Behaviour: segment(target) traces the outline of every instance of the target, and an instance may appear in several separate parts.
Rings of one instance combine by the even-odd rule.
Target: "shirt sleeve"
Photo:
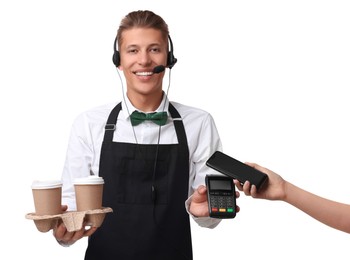
[[[212,117],[209,113],[205,113],[202,119],[201,125],[196,136],[193,136],[193,133],[189,133],[190,137],[190,142],[195,142],[190,145],[194,150],[192,151],[190,163],[190,177],[189,198],[186,200],[185,205],[187,211],[193,219],[199,226],[209,228],[213,228],[217,226],[221,221],[220,219],[216,219],[208,217],[195,217],[189,213],[189,206],[191,201],[191,197],[194,191],[201,185],[205,185],[205,176],[211,174],[221,174],[216,171],[208,167],[206,164],[207,159],[217,150],[222,151],[222,146],[220,138],[214,121]],[[198,120],[196,123],[198,124]]]
[[[91,134],[89,134],[89,128],[87,123],[83,115],[80,115],[74,122],[71,130],[66,156],[65,162],[62,175],[62,180],[63,184],[62,191],[62,204],[68,206],[68,210],[72,211],[76,210],[75,192],[73,182],[74,178],[85,177],[90,175],[92,162],[93,158],[93,150]]]

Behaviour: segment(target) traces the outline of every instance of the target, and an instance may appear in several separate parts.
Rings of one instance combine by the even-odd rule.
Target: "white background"
[[[60,179],[71,125],[76,116],[87,109],[103,104],[121,100],[121,84],[111,60],[115,34],[121,18],[131,10],[150,9],[161,15],[168,23],[174,45],[174,53],[178,61],[172,72],[170,99],[207,110],[213,115],[223,142],[225,152],[242,161],[256,162],[279,173],[286,179],[316,194],[346,203],[350,202],[350,171],[349,167],[350,143],[349,103],[350,35],[350,5],[348,1],[297,0],[291,1],[174,1],[90,1],[5,0],[0,2],[0,65],[1,169],[2,177],[0,193],[1,203],[1,259],[19,259],[23,256],[28,259],[83,259],[87,241],[83,239],[70,248],[59,247],[50,233],[39,233],[33,222],[24,218],[26,213],[34,211],[30,186],[34,179]],[[242,211],[232,220],[224,220],[215,230],[203,229],[192,223],[194,255],[195,259],[275,259],[349,259],[350,235],[321,224],[302,212],[283,202],[256,200],[242,195],[237,201]]]

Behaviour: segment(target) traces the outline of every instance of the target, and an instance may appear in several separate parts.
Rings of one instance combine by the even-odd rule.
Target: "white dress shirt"
[[[100,153],[105,130],[105,124],[110,113],[117,103],[113,103],[92,109],[81,114],[77,117],[72,126],[66,158],[62,176],[63,185],[62,194],[62,201],[63,205],[68,205],[68,211],[76,210],[75,195],[73,183],[73,178],[84,177],[92,174],[99,175],[99,169]],[[205,183],[205,176],[208,174],[219,174],[205,165],[206,161],[216,150],[222,150],[222,146],[215,123],[211,115],[207,112],[200,109],[172,102],[173,106],[177,109],[183,121],[187,137],[189,152],[189,198],[185,203],[187,211],[194,190],[200,185]],[[117,121],[117,129],[114,133],[113,141],[117,142],[121,142],[145,144],[157,144],[159,135],[159,126],[151,121],[146,121],[136,126],[132,127],[129,116],[135,109],[127,98],[122,103],[122,109],[119,114]],[[159,144],[174,144],[178,142],[171,116],[169,116],[166,124],[161,127]],[[204,217],[199,218],[191,216],[200,226],[214,228],[221,220]],[[168,111],[168,100],[165,94],[159,108],[154,112]]]

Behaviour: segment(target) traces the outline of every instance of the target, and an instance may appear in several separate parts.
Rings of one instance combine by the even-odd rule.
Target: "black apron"
[[[113,142],[114,128],[118,132],[117,119],[121,106],[121,102],[111,112],[108,119],[101,151],[99,175],[104,178],[103,206],[113,208],[113,213],[107,213],[103,223],[89,239],[85,257],[85,260],[140,260],[144,259],[161,260],[192,260],[192,249],[190,223],[189,216],[185,209],[185,201],[188,197],[189,177],[189,153],[186,135],[182,120],[173,120],[179,144],[170,144],[150,145]],[[180,118],[179,112],[169,103],[169,111],[172,118]]]

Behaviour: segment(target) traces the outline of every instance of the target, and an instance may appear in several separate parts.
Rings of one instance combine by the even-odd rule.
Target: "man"
[[[115,42],[113,61],[118,70],[123,72],[126,80],[127,90],[122,102],[103,106],[84,113],[77,118],[73,125],[63,175],[63,203],[68,205],[69,210],[75,210],[74,188],[72,182],[74,178],[95,174],[104,178],[103,206],[112,207],[113,213],[107,214],[101,227],[97,229],[93,227],[75,232],[67,232],[63,224],[54,229],[54,236],[62,244],[71,244],[85,236],[90,236],[85,258],[89,260],[94,259],[192,259],[192,251],[189,213],[200,226],[213,228],[221,221],[209,218],[206,189],[203,185],[206,174],[216,173],[205,165],[206,160],[214,151],[222,149],[220,139],[214,122],[210,114],[202,110],[169,101],[162,88],[165,67],[171,69],[176,63],[167,25],[162,18],[150,11],[136,11],[128,14],[121,22]],[[152,123],[153,116],[159,121]]]

